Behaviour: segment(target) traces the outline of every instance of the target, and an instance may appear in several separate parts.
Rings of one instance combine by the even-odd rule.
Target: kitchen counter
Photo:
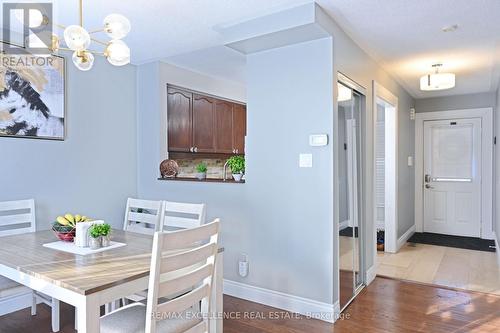
[[[233,179],[228,179],[224,181],[221,179],[209,178],[201,180],[197,179],[198,178],[182,177],[177,177],[173,178],[158,178],[158,180],[165,181],[187,181],[205,183],[223,183],[240,184],[244,184],[246,180],[242,180],[239,182],[237,182]]]

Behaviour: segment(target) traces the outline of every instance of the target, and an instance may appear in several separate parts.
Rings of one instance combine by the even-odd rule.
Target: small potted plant
[[[206,164],[202,162],[196,166],[197,175],[195,176],[200,180],[202,180],[206,178],[207,169],[207,165]]]
[[[229,167],[231,168],[232,175],[235,181],[239,182],[243,176],[243,175],[245,171],[245,160],[244,156],[233,156],[229,158],[227,162]]]
[[[110,235],[111,231],[111,227],[110,225],[106,223],[107,224],[103,224],[102,223],[100,232],[101,236],[101,243],[102,247],[107,247],[111,245],[111,240]]]
[[[90,238],[89,245],[92,250],[99,249],[102,245],[101,231],[102,227],[100,224],[93,224],[89,229]]]

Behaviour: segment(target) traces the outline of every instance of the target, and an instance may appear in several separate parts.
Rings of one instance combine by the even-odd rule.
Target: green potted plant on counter
[[[196,177],[200,180],[202,180],[206,178],[207,170],[207,165],[204,163],[199,163],[196,167],[197,174]]]
[[[229,158],[227,162],[229,167],[231,168],[232,175],[235,181],[240,182],[244,174],[245,170],[245,160],[244,156],[233,156]]]
[[[102,247],[107,247],[111,245],[111,240],[110,236],[111,232],[111,226],[108,224],[106,223],[101,225],[101,231],[100,229],[101,239],[101,243]]]
[[[102,244],[101,231],[101,225],[99,224],[93,224],[89,229],[90,240],[89,241],[89,245],[92,250],[95,250],[101,248]]]

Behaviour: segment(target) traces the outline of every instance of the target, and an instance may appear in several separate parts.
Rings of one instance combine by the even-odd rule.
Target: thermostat
[[[327,134],[313,134],[309,136],[309,145],[312,146],[326,146],[328,143],[328,138]]]

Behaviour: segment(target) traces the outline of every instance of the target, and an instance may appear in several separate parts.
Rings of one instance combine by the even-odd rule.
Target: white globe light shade
[[[420,89],[423,91],[432,91],[450,89],[455,87],[455,74],[451,73],[434,73],[436,74],[431,74],[420,77]]]
[[[131,29],[131,25],[129,20],[125,16],[118,14],[111,14],[106,16],[104,20],[104,29],[107,34],[113,39],[121,39],[125,37],[129,33]]]
[[[75,51],[79,51],[87,49],[90,44],[91,40],[89,33],[85,29],[80,26],[76,25],[72,25],[67,27],[64,31],[64,39],[66,44],[70,49]]]
[[[130,63],[130,50],[128,46],[124,42],[120,40],[112,40],[108,45],[106,49],[105,54],[109,62],[113,65],[118,66],[122,66]]]
[[[75,51],[73,54],[72,58],[73,62],[78,69],[82,71],[86,71],[90,70],[93,66],[94,62],[94,56],[92,53],[85,51]]]

